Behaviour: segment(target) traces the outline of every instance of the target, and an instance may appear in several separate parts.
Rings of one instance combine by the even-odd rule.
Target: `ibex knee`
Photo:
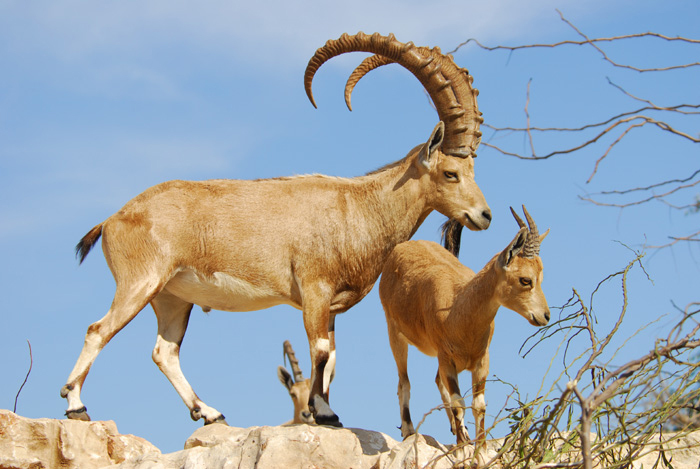
[[[152,359],[157,366],[161,369],[168,366],[168,364],[174,356],[177,356],[177,349],[175,345],[171,345],[166,343],[158,343],[154,348],[152,352]]]
[[[486,408],[486,404],[485,399],[483,394],[478,394],[480,395],[475,396],[472,401],[472,409],[475,414],[477,413],[481,414],[485,413]]]

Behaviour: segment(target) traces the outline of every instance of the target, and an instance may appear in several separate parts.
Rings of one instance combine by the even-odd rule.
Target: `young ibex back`
[[[284,366],[278,366],[277,374],[280,381],[287,390],[292,400],[294,408],[294,415],[292,420],[285,423],[284,425],[297,424],[315,424],[314,419],[309,409],[308,402],[311,389],[311,383],[309,379],[305,379],[302,372],[290,342],[286,340],[283,345],[283,354],[289,361],[292,370],[291,374]]]
[[[96,356],[110,340],[150,302],[157,316],[158,333],[152,358],[173,385],[196,420],[204,417],[205,424],[223,420],[222,414],[199,399],[180,369],[179,352],[193,305],[226,311],[254,311],[285,303],[302,310],[311,356],[311,392],[308,404],[318,424],[342,425],[328,404],[329,383],[335,364],[334,317],[356,304],[371,290],[389,253],[398,244],[409,239],[433,209],[476,231],[489,227],[491,212],[474,179],[474,155],[480,140],[479,126],[482,120],[468,73],[455,65],[450,55],[399,42],[392,36],[356,34],[327,42],[311,59],[305,73],[305,88],[312,103],[311,84],[315,73],[324,62],[344,52],[363,51],[379,54],[407,68],[421,81],[435,103],[440,121],[426,143],[413,149],[405,158],[367,175],[355,178],[340,178],[317,175],[261,180],[169,181],[150,188],[127,203],[122,209],[92,229],[76,246],[81,262],[101,236],[104,255],[117,283],[115,297],[107,314],[88,328],[83,349],[60,394],[68,400],[68,418],[89,419],[79,393]]]
[[[452,429],[460,446],[459,459],[464,459],[463,446],[469,439],[464,422],[465,405],[458,384],[458,374],[464,370],[472,371],[472,409],[476,426],[476,440],[474,460],[483,465],[485,450],[485,432],[484,425],[485,407],[484,390],[489,368],[489,346],[494,330],[495,315],[501,305],[518,313],[534,326],[543,326],[549,321],[550,313],[542,288],[543,266],[539,254],[540,243],[548,233],[540,236],[533,220],[523,207],[529,226],[529,230],[515,212],[511,210],[521,228],[512,242],[477,274],[457,260],[458,243],[451,253],[436,243],[427,241],[408,241],[397,246],[385,263],[379,286],[379,293],[386,317],[391,348],[396,362],[399,376],[398,393],[401,416],[401,434],[405,438],[415,433],[409,410],[410,386],[407,370],[408,344],[413,345],[426,355],[438,357],[438,372],[436,380]],[[458,242],[462,228],[449,221],[445,226],[445,244],[448,248]]]

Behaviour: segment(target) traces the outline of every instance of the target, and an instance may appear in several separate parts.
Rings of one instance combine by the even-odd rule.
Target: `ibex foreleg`
[[[180,347],[185,334],[193,304],[180,299],[169,293],[162,291],[154,298],[151,303],[156,315],[158,323],[158,334],[152,356],[153,360],[159,368],[171,383],[189,409],[191,417],[194,421],[204,418],[205,425],[216,422],[225,423],[224,416],[217,410],[208,406],[200,400],[185,377],[181,369],[179,357]]]
[[[335,330],[335,321],[336,315],[332,313],[329,318],[328,334],[329,336],[329,359],[324,369],[323,384],[323,391],[327,401],[329,398],[329,394],[330,384],[334,378],[335,373],[336,357]]]
[[[415,433],[415,429],[411,419],[410,410],[410,384],[407,367],[408,343],[397,332],[391,321],[387,321],[391,349],[397,366],[398,376],[398,389],[397,391],[401,416],[401,434],[404,440]]]
[[[309,407],[317,424],[342,427],[338,417],[331,409],[328,402],[328,386],[334,367],[335,356],[331,357],[331,351],[335,352],[335,347],[331,345],[331,335],[329,331],[331,329],[330,300],[329,289],[315,286],[304,290],[303,307],[303,313],[304,323],[310,347],[312,369],[311,378],[311,392],[309,398]],[[326,377],[326,369],[330,370]]]

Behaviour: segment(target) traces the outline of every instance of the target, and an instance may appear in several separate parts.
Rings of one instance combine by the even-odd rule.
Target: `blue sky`
[[[105,314],[112,299],[114,283],[99,248],[79,268],[72,249],[84,234],[146,188],[169,179],[249,179],[313,173],[353,177],[400,158],[428,137],[438,119],[416,79],[398,66],[384,67],[364,79],[353,92],[353,113],[344,108],[342,92],[346,78],[363,55],[351,54],[326,63],[313,81],[318,110],[308,102],[302,86],[303,69],[316,48],[345,32],[393,32],[399,40],[450,50],[471,36],[489,45],[560,41],[579,38],[559,17],[556,8],[591,38],[651,31],[697,38],[700,6],[696,1],[669,1],[661,9],[652,1],[514,1],[355,2],[349,7],[322,2],[44,1],[4,1],[0,3],[0,247],[4,267],[0,279],[4,301],[0,334],[0,407],[11,409],[28,366],[27,339],[32,345],[35,366],[19,399],[18,413],[28,417],[62,418],[66,404],[58,395],[79,353],[87,326]],[[552,228],[541,252],[545,267],[544,291],[553,309],[570,299],[573,287],[586,299],[601,279],[625,266],[643,244],[664,244],[669,234],[684,235],[697,231],[698,218],[657,203],[621,210],[597,207],[579,197],[608,189],[625,189],[692,174],[697,168],[698,146],[653,130],[634,132],[605,159],[591,183],[585,182],[611,139],[578,153],[536,162],[516,160],[482,146],[476,164],[476,179],[492,209],[495,221],[487,232],[464,232],[460,260],[477,271],[517,233],[507,207],[525,204],[542,230]],[[473,74],[486,124],[523,126],[526,87],[531,78],[529,116],[539,126],[576,126],[640,106],[607,83],[606,76],[633,93],[664,105],[699,102],[697,70],[652,75],[614,69],[590,48],[488,53],[468,45],[454,55]],[[292,341],[305,374],[310,376],[308,350],[300,313],[287,306],[251,313],[193,312],[181,355],[184,373],[202,399],[223,412],[231,426],[275,425],[291,419],[291,402],[276,377],[284,339]],[[196,428],[180,398],[150,359],[157,327],[149,306],[102,351],[87,379],[82,397],[93,419],[115,419],[120,431],[146,437],[165,452],[178,450]],[[345,425],[384,432],[400,440],[396,369],[388,345],[383,315],[376,290],[337,321],[338,363],[330,401]],[[646,255],[644,265],[653,283],[637,268],[630,277],[630,311],[621,338],[668,313],[629,343],[613,363],[645,353],[677,317],[675,308],[697,300],[698,247],[686,244]],[[515,313],[501,309],[491,349],[491,374],[517,385],[522,395],[535,396],[558,344],[545,344],[523,359],[517,349],[533,329]],[[646,41],[609,48],[616,55],[646,67],[697,60],[697,49]],[[414,420],[440,402],[434,379],[437,361],[412,352],[409,358]],[[621,308],[618,284],[605,288],[597,306],[601,331],[607,330]],[[446,443],[454,441],[444,414],[430,415],[422,430]],[[508,389],[495,383],[487,385],[488,425],[505,404]],[[485,133],[484,140],[528,151],[523,136]],[[435,212],[414,237],[436,240],[443,217]],[[697,137],[699,119],[691,117],[679,125]],[[537,140],[543,154],[554,140]],[[462,390],[466,392],[471,378],[461,375]]]

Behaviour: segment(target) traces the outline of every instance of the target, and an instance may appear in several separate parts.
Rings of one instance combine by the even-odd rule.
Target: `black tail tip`
[[[81,240],[75,247],[75,255],[79,262],[79,265],[82,264],[84,260],[89,252],[90,248]]]
[[[459,255],[463,225],[455,219],[449,219],[441,226],[441,235],[443,246],[457,258]]]

